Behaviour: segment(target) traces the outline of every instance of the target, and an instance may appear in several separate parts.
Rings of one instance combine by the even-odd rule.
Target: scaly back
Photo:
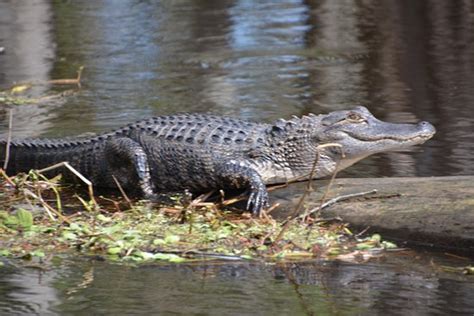
[[[138,135],[146,135],[149,137],[156,138],[164,142],[178,146],[200,146],[216,148],[226,148],[232,151],[246,151],[264,143],[264,133],[269,125],[265,124],[246,121],[233,118],[217,116],[206,114],[183,114],[155,117],[149,119],[136,122],[116,131],[115,134],[120,134],[134,138]]]

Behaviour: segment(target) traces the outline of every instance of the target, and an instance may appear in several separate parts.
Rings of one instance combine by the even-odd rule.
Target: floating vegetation
[[[4,179],[0,196],[0,256],[44,261],[58,253],[75,251],[107,260],[125,263],[156,262],[175,262],[213,260],[296,260],[313,258],[363,261],[380,254],[382,250],[397,247],[393,244],[382,240],[379,234],[364,238],[353,235],[346,225],[336,220],[325,222],[310,218],[286,220],[274,219],[269,215],[254,219],[249,214],[218,203],[206,202],[207,195],[190,201],[186,196],[172,196],[173,204],[153,204],[146,201],[132,201],[122,198],[111,198],[97,197],[93,208],[87,198],[68,192],[72,189],[58,185],[59,178],[47,179],[40,173],[33,172],[9,178],[2,172]]]
[[[40,82],[34,82],[18,83],[3,91],[0,91],[0,105],[2,104],[10,106],[15,106],[29,104],[36,104],[48,102],[75,94],[78,89],[69,89],[56,93],[34,97],[26,95],[27,92],[35,86],[54,85],[74,85],[80,88],[81,86],[81,78],[84,67],[80,66],[77,71],[77,77],[72,79],[57,79]]]

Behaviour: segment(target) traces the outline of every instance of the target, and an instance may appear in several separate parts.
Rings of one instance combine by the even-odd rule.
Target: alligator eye
[[[350,112],[347,116],[347,118],[346,119],[352,122],[362,122],[364,120],[361,115],[358,115],[360,114],[354,112]]]

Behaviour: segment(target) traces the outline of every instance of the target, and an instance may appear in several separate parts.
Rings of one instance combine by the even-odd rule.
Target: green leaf
[[[341,249],[337,247],[332,247],[328,249],[327,252],[328,255],[339,255],[341,253]]]
[[[30,253],[31,255],[31,256],[40,258],[45,257],[45,253],[41,250],[36,250]]]
[[[25,231],[24,233],[24,237],[27,238],[32,238],[37,236],[39,234],[33,230],[31,229],[35,226],[32,226],[29,231]]]
[[[356,249],[361,250],[366,250],[373,249],[375,246],[373,242],[369,241],[370,242],[365,242],[359,243],[356,245]]]
[[[380,242],[381,240],[381,236],[378,234],[374,234],[370,237],[370,241],[371,240],[375,242]]]
[[[153,253],[141,251],[136,251],[133,255],[141,258],[145,260],[150,260],[155,258]]]
[[[8,227],[11,228],[15,228],[19,225],[19,221],[18,217],[9,215],[9,216],[4,219],[3,224]]]
[[[109,235],[119,231],[123,229],[123,226],[121,224],[117,224],[115,225],[110,227],[106,227],[102,229],[102,232],[105,234]]]
[[[165,237],[165,241],[167,244],[171,244],[179,242],[180,238],[179,236],[175,235],[169,235]]]
[[[176,263],[180,263],[186,261],[186,259],[179,256],[175,256],[177,257],[173,257],[169,259],[169,262]]]
[[[111,255],[116,255],[120,253],[121,253],[122,249],[121,247],[111,247],[107,249],[107,253]]]
[[[81,226],[79,224],[75,223],[71,223],[69,226],[69,229],[75,231],[81,231]]]
[[[75,240],[77,239],[77,235],[74,233],[69,231],[65,231],[61,234],[63,235],[61,236],[67,240]]]
[[[53,233],[56,232],[57,229],[55,227],[51,227],[50,226],[46,227],[42,227],[40,230],[40,232],[47,234]]]
[[[98,214],[100,215],[97,215],[97,220],[101,221],[102,222],[108,222],[112,221],[112,219],[102,214]]]
[[[383,241],[382,244],[385,249],[392,249],[397,248],[397,245],[394,243],[386,241]]]
[[[157,246],[166,244],[166,241],[165,240],[161,238],[158,238],[153,240],[153,245]]]
[[[18,224],[23,228],[26,230],[28,230],[32,227],[33,223],[33,218],[32,213],[28,211],[21,208],[17,210],[16,215],[18,219]]]
[[[155,253],[153,257],[155,260],[165,260],[173,262],[179,262],[180,259],[184,259],[177,255],[173,254],[159,253]]]

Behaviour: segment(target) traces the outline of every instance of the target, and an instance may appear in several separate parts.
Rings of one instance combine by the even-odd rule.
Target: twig
[[[54,220],[54,218],[51,213],[52,212],[53,213],[60,218],[61,218],[61,220],[69,224],[71,224],[71,221],[70,221],[64,216],[48,204],[42,197],[35,194],[29,190],[25,189],[24,191],[25,195],[29,195],[30,196],[36,200],[38,200],[42,206],[43,206],[50,217],[51,218]]]
[[[10,147],[11,143],[12,129],[13,113],[11,109],[9,111],[9,119],[8,132],[6,145],[5,152],[5,158],[3,168],[6,172],[7,169],[10,155]]]
[[[341,217],[337,216],[336,217],[326,218],[321,218],[313,221],[312,224],[320,223],[335,222],[341,222],[344,220]]]
[[[57,79],[46,81],[50,84],[67,85],[73,84],[77,84],[80,89],[81,85],[81,77],[84,66],[80,66],[78,69],[77,73],[77,77],[74,79]]]
[[[314,178],[320,157],[320,149],[330,147],[336,147],[340,148],[341,152],[341,156],[344,157],[344,153],[342,149],[342,145],[335,143],[326,143],[328,144],[323,144],[316,147],[316,156],[313,163],[306,188],[297,205],[291,214],[287,218],[283,224],[283,226],[281,230],[275,239],[273,243],[274,244],[280,240],[285,232],[288,228],[291,220],[296,217],[300,210],[307,196],[312,190],[312,179]],[[334,178],[337,171],[338,163],[337,161],[335,169],[332,180]]]
[[[287,187],[291,184],[297,182],[303,181],[309,176],[306,174],[304,175],[302,175],[294,177],[288,180],[285,183],[281,184],[273,185],[267,189],[269,190],[267,191],[272,191],[278,189]],[[323,146],[322,144],[321,146]]]
[[[128,196],[123,189],[123,188],[117,179],[113,174],[112,177],[118,188],[124,198],[129,205],[130,208],[133,208],[133,205],[131,201]]]
[[[268,215],[274,210],[280,206],[280,203],[275,203],[266,210],[265,211],[266,215]]]
[[[309,211],[301,217],[306,217],[312,215],[312,214],[317,212],[319,216],[319,214],[321,210],[330,206],[340,201],[346,200],[349,199],[368,195],[377,193],[378,191],[377,189],[373,189],[373,190],[355,193],[339,196],[335,197],[324,203],[320,205],[320,206]]]
[[[466,260],[470,260],[470,258],[462,256],[457,255],[455,254],[444,252],[444,255],[452,257],[457,259]]]
[[[291,183],[302,181],[308,177],[307,173],[306,175],[303,175],[292,178],[286,181],[285,183],[272,185],[267,188],[267,191],[271,192],[272,191],[279,189],[288,187]],[[246,192],[242,193],[235,197],[228,199],[224,200],[224,196],[222,192],[221,193],[222,200],[221,204],[225,206],[237,203],[238,202],[244,200],[248,198],[248,192]]]
[[[323,209],[328,207],[340,201],[341,201],[353,198],[377,193],[377,192],[376,188],[372,190],[368,191],[349,194],[335,197],[317,207],[310,210],[304,214],[299,217],[300,218],[304,218],[313,214],[314,213],[318,212],[318,213]]]
[[[81,87],[81,80],[83,69],[85,68],[84,66],[80,66],[77,71],[77,77],[73,79],[55,79],[44,81],[37,81],[39,80],[28,82],[22,82],[16,83],[5,91],[11,91],[15,89],[17,87],[25,87],[29,88],[34,85],[44,85],[48,84],[67,85],[77,85],[80,89]],[[26,89],[21,89],[24,90]]]
[[[29,190],[28,189],[24,189],[26,190],[23,190],[24,199],[28,202],[29,205],[32,210],[34,209],[33,203],[30,201],[29,197],[31,197],[36,200],[39,200],[39,197]],[[56,221],[56,219],[48,208],[43,206],[44,210],[45,208],[46,213],[50,218],[52,221]]]
[[[206,204],[208,203],[204,203],[211,195],[215,193],[215,189],[204,194],[199,195],[198,197],[191,201],[190,206],[199,206],[202,204]],[[212,202],[211,204],[213,204]]]
[[[330,188],[332,185],[334,181],[338,171],[340,161],[339,159],[336,163],[334,172],[333,173],[330,180],[329,181],[326,190],[323,195],[318,209],[318,215],[326,198],[329,193]],[[341,151],[341,158],[344,158],[345,156],[342,146],[340,147]],[[304,216],[305,219],[308,216]]]
[[[366,233],[370,228],[370,226],[365,227],[362,231],[361,231],[355,235],[355,237],[359,237]]]
[[[14,187],[16,187],[16,185],[12,180],[6,173],[5,170],[0,168],[0,176],[2,176],[8,184],[9,184]]]
[[[56,203],[58,212],[62,213],[62,208],[61,197],[57,188],[56,189],[56,185],[54,183],[50,183],[49,180],[44,175],[37,172],[36,176],[41,179],[42,178],[45,184],[46,183],[49,187],[54,193],[56,197]],[[42,188],[38,187],[38,193],[39,197],[41,193],[41,189]],[[39,185],[42,185],[40,184],[42,183],[38,182]]]
[[[246,192],[244,192],[235,197],[229,199],[225,199],[224,201],[224,196],[221,192],[222,201],[223,200],[221,203],[224,206],[230,205],[236,203],[240,201],[248,198],[248,193]]]
[[[112,199],[101,196],[98,198],[102,198],[101,199],[109,202],[113,204],[117,212],[121,212],[122,210],[120,209],[119,202],[116,201]]]
[[[124,258],[125,257],[129,256],[131,253],[132,253],[135,248],[134,246],[133,246],[129,248],[125,254]]]
[[[88,191],[90,199],[90,200],[93,204],[95,208],[98,208],[98,204],[95,199],[93,189],[92,182],[85,177],[78,171],[74,168],[67,162],[65,161],[66,162],[61,162],[45,168],[36,171],[39,173],[41,173],[56,169],[61,167],[65,167],[75,175],[88,186]]]
[[[352,198],[359,197],[371,194],[374,194],[378,192],[377,189],[373,189],[373,190],[344,195],[336,197],[330,200],[323,204],[322,204],[320,208],[323,209],[332,205],[340,201],[345,200]]]

